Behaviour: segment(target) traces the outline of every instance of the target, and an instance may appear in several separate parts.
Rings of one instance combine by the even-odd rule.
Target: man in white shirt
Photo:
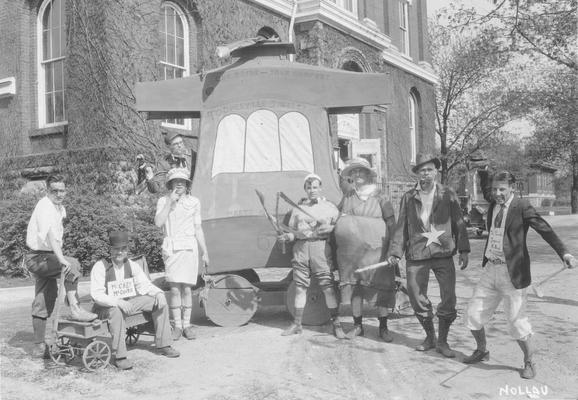
[[[60,175],[50,175],[46,181],[47,195],[38,201],[32,214],[27,229],[26,243],[29,249],[25,257],[25,265],[35,279],[35,297],[32,304],[32,319],[35,344],[32,354],[38,357],[47,356],[45,341],[46,321],[51,315],[54,309],[58,293],[57,280],[64,269],[65,275],[64,286],[66,290],[66,299],[70,307],[70,318],[79,321],[93,321],[98,316],[83,309],[79,305],[77,294],[78,279],[81,275],[79,261],[74,258],[64,256],[62,251],[63,239],[63,219],[67,216],[63,203],[66,193],[64,178]]]
[[[90,290],[91,296],[95,303],[95,308],[101,319],[108,319],[110,333],[112,337],[112,350],[115,356],[114,364],[121,370],[132,369],[132,363],[127,360],[127,352],[125,340],[125,317],[143,311],[152,313],[155,330],[155,345],[159,354],[172,358],[179,357],[180,353],[171,347],[172,342],[167,302],[163,291],[154,285],[146,275],[138,263],[132,261],[127,258],[129,243],[129,237],[128,232],[111,232],[109,236],[111,262],[104,260],[97,261],[91,271],[91,283]]]

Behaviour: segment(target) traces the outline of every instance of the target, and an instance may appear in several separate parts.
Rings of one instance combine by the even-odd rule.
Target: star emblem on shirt
[[[422,236],[427,238],[427,242],[425,246],[427,247],[433,243],[435,243],[441,246],[441,243],[438,238],[446,231],[442,230],[438,231],[432,224],[431,228],[431,232],[427,232],[421,233]]]

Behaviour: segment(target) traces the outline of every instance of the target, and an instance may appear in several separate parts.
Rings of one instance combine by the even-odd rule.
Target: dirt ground
[[[232,328],[217,327],[203,317],[198,322],[198,338],[190,342],[182,339],[174,344],[181,354],[179,359],[168,359],[155,355],[151,337],[143,337],[128,353],[135,364],[134,370],[121,372],[112,367],[93,373],[83,372],[78,362],[64,368],[30,357],[32,334],[29,309],[33,291],[30,287],[0,289],[0,337],[1,399],[140,399],[266,400],[427,399],[578,399],[578,301],[576,293],[578,270],[565,271],[546,284],[544,298],[530,296],[528,309],[539,351],[536,357],[538,377],[531,381],[520,379],[518,369],[522,363],[522,355],[516,343],[508,336],[506,322],[501,308],[487,329],[491,361],[469,366],[460,361],[473,350],[474,342],[464,324],[463,317],[466,305],[479,274],[483,239],[473,238],[470,267],[465,271],[458,271],[457,291],[459,316],[450,333],[449,342],[458,354],[456,359],[445,359],[435,352],[420,353],[412,349],[424,338],[419,324],[407,308],[389,324],[395,338],[393,343],[386,344],[377,340],[377,320],[367,317],[365,336],[352,341],[339,341],[332,336],[328,326],[307,327],[301,336],[281,337],[280,333],[290,322],[289,314],[281,307],[261,308],[247,326]],[[558,269],[562,264],[540,237],[531,231],[529,238],[534,283]],[[578,256],[578,216],[547,217],[574,254]],[[432,274],[429,291],[433,302],[439,301],[437,285]],[[344,317],[346,331],[352,327],[351,317]],[[86,285],[81,285],[81,295],[89,290]]]

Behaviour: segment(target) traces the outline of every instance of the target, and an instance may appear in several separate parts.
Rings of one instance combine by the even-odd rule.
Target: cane
[[[563,267],[555,272],[549,275],[545,278],[543,279],[535,285],[532,285],[532,289],[534,293],[537,297],[542,298],[544,295],[541,286],[551,279],[567,269],[567,265],[563,265]]]

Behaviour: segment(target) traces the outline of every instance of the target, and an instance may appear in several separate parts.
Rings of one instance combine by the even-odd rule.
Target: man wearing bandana
[[[196,152],[186,149],[182,135],[172,131],[166,133],[164,140],[170,151],[159,164],[158,171],[168,171],[174,168],[185,168],[190,171],[190,180],[193,176],[196,158]],[[146,170],[146,184],[147,188],[150,193],[158,193],[162,191],[164,187],[164,178],[161,182],[153,179],[155,175],[151,167]]]
[[[405,253],[407,274],[407,286],[412,307],[427,336],[423,343],[415,348],[419,351],[426,351],[434,348],[445,357],[456,357],[446,341],[451,324],[456,318],[456,297],[455,293],[456,277],[453,256],[459,251],[459,262],[463,269],[467,267],[470,246],[465,225],[457,196],[452,190],[435,182],[440,165],[439,159],[430,154],[418,154],[416,164],[412,169],[419,179],[415,187],[404,194],[400,204],[399,216],[391,248],[389,261],[395,265]],[[430,270],[432,270],[439,284],[441,301],[436,312],[439,322],[439,336],[437,340],[433,320],[433,307],[427,295]]]

